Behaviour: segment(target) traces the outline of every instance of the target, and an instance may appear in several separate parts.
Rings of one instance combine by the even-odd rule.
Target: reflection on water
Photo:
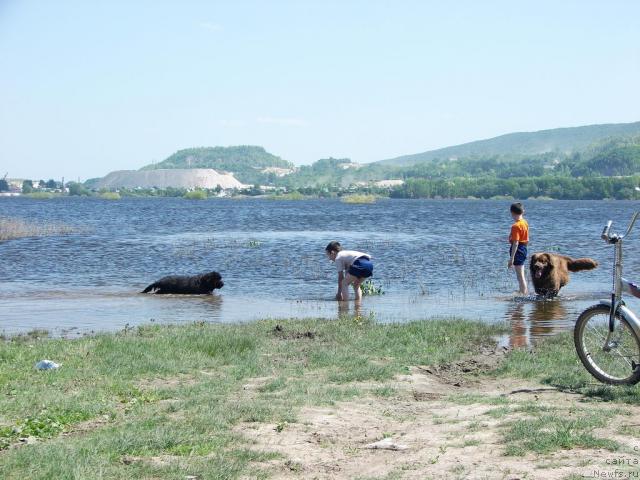
[[[562,332],[572,330],[577,316],[569,315],[569,311],[574,311],[573,305],[567,305],[570,301],[560,297],[546,300],[532,298],[516,298],[506,311],[505,317],[510,326],[508,346],[515,347],[533,346],[541,338]]]
[[[363,317],[363,312],[362,303],[358,302],[336,301],[337,307],[337,317],[353,316],[354,317]]]

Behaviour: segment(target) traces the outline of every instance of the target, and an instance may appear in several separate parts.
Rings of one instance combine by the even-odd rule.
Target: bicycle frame
[[[626,307],[622,297],[623,292],[629,293],[634,296],[640,298],[640,287],[622,277],[623,265],[623,239],[629,234],[640,214],[640,211],[634,214],[625,234],[621,235],[609,233],[613,221],[609,221],[602,232],[601,237],[606,243],[614,245],[614,253],[613,282],[610,302],[600,302],[610,307],[609,328],[609,334],[605,340],[604,349],[608,351],[614,327],[614,320],[617,313],[627,318],[632,328],[640,335],[640,320],[631,310]]]

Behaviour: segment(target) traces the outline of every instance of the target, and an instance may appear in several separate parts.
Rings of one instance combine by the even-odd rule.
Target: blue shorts
[[[361,278],[367,278],[372,276],[373,270],[373,264],[370,259],[368,259],[365,257],[358,257],[348,269],[348,273],[356,277]]]
[[[524,264],[526,260],[527,254],[527,245],[519,244],[518,245],[517,250],[514,259],[514,265],[519,266]],[[512,245],[510,248],[509,254],[511,255],[512,253]]]

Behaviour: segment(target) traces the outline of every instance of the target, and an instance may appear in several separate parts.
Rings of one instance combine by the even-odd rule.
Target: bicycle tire
[[[598,304],[590,307],[583,311],[576,322],[574,333],[574,342],[577,353],[582,363],[592,376],[604,383],[614,385],[634,385],[640,381],[640,340],[625,317],[617,313],[615,318],[612,349],[605,351],[602,347],[607,336],[609,328],[610,307],[604,304]]]

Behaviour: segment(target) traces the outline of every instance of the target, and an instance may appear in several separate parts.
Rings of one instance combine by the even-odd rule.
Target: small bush
[[[299,192],[295,191],[290,193],[280,194],[271,195],[267,197],[268,199],[277,200],[304,200],[306,197],[302,194]]]
[[[189,191],[184,194],[183,198],[187,199],[196,200],[205,200],[209,197],[207,197],[207,193],[203,190],[195,190],[193,191]]]
[[[99,194],[99,198],[109,200],[117,200],[121,199],[120,193],[116,192],[103,192]]]
[[[54,198],[59,197],[62,195],[58,193],[46,192],[31,192],[33,193],[24,194],[23,196],[27,198],[36,199],[50,199]]]
[[[354,194],[352,195],[347,195],[342,197],[341,200],[343,203],[356,204],[370,204],[375,203],[376,199],[376,195],[360,194]]]

